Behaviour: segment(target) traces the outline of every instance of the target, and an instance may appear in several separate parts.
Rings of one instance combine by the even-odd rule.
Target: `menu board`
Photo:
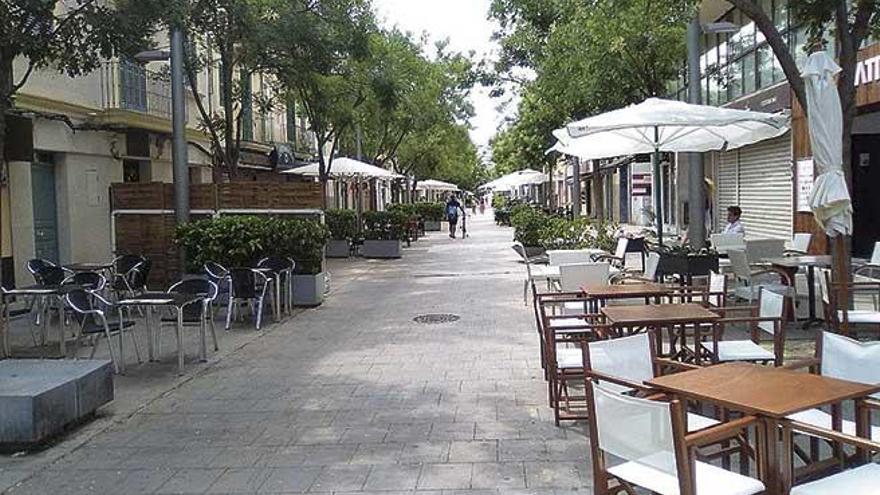
[[[810,212],[810,199],[813,187],[814,179],[814,168],[812,158],[797,160],[796,169],[796,178],[797,212]]]

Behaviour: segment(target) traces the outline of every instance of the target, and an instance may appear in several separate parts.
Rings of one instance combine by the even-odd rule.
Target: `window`
[[[763,45],[758,51],[758,88],[762,88],[770,86],[775,81],[774,76],[774,63],[775,57],[770,46],[768,45]]]
[[[135,183],[140,182],[140,162],[136,160],[124,159],[123,162],[123,183]]]
[[[773,0],[773,13],[772,17],[778,31],[783,32],[788,29],[788,0]]]
[[[756,91],[756,86],[755,54],[753,50],[743,57],[742,62],[743,66],[742,73],[743,78],[742,89],[744,95],[748,95]]]
[[[799,69],[803,67],[804,62],[806,61],[807,55],[804,49],[805,47],[807,35],[806,32],[806,27],[800,27],[793,31],[790,38],[791,42],[790,46],[792,51],[792,55],[795,59],[797,65]]]
[[[719,88],[719,84],[716,75],[714,73],[709,76],[708,81],[708,90],[709,96],[708,101],[709,105],[717,106],[717,105],[721,104],[719,96],[720,91]]]
[[[727,78],[728,100],[732,101],[742,96],[742,66],[741,62],[737,62],[729,64]]]
[[[708,92],[708,77],[702,77],[700,86],[702,90],[701,93],[701,104],[705,105],[709,104],[708,97],[709,97]]]

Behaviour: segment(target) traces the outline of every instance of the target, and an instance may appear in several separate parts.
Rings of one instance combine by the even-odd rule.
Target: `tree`
[[[310,0],[278,0],[268,28],[260,29],[257,42],[262,48],[261,56],[266,69],[272,73],[289,96],[298,102],[308,118],[318,142],[319,179],[325,187],[324,198],[326,202],[326,184],[330,177],[332,161],[342,135],[355,121],[355,111],[364,102],[366,89],[357,69],[369,56],[369,34],[375,31],[374,20],[367,0],[328,0],[317,2]]]

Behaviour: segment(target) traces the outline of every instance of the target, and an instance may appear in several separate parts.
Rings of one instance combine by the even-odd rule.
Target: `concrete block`
[[[316,275],[294,275],[293,280],[294,290],[293,288],[294,302],[295,306],[317,306],[323,303],[326,287],[326,273],[322,272]]]
[[[366,258],[401,258],[401,241],[397,240],[365,240],[361,249],[361,255]]]
[[[113,399],[113,385],[111,361],[97,360],[59,361],[55,360],[0,360],[0,446],[38,443],[61,432],[66,427],[82,419]]]

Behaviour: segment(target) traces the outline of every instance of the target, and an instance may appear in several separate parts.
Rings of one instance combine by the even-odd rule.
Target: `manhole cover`
[[[418,323],[427,324],[438,324],[454,322],[459,320],[461,318],[457,315],[453,314],[447,314],[426,314],[417,316],[412,320]]]

